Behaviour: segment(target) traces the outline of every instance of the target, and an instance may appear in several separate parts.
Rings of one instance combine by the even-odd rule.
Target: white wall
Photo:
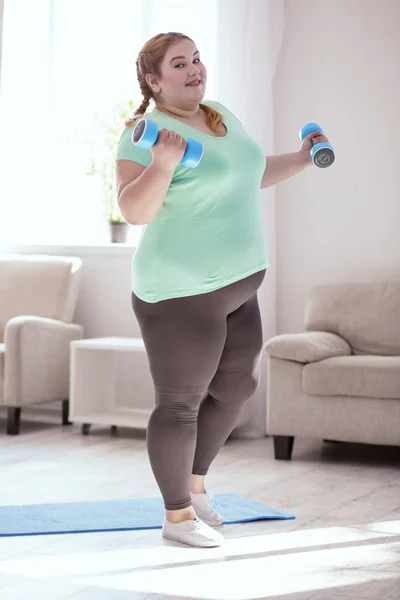
[[[398,141],[400,134],[400,0],[285,0],[285,31],[275,80],[276,152],[281,153],[297,148],[299,126],[309,121],[317,121],[325,131],[336,151],[336,162],[328,169],[313,168],[277,186],[276,207],[276,243],[277,321],[278,333],[302,331],[306,291],[314,285],[347,281],[369,281],[400,280],[400,185]]]

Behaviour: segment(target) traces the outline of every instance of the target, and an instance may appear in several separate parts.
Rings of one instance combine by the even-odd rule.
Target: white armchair
[[[267,432],[274,437],[275,459],[291,460],[295,436],[307,436],[336,441],[400,446],[400,282],[356,282],[315,286],[307,294],[304,332],[279,334],[266,342],[268,369]]]
[[[62,401],[62,423],[68,425],[69,399],[69,371],[70,341],[83,338],[83,327],[72,322],[76,306],[83,262],[77,257],[68,257],[43,255],[4,254],[0,256],[0,406],[7,406],[7,434],[18,435],[20,427],[20,416],[22,407],[58,400]]]

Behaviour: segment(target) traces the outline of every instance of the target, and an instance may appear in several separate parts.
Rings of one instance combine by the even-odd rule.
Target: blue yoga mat
[[[164,506],[161,498],[117,500],[46,504],[1,506],[0,511],[0,537],[91,532],[132,530],[139,529],[154,529],[161,528],[164,514]],[[224,518],[224,524],[239,523],[249,521],[272,519],[294,519],[294,516],[276,510],[253,500],[233,494],[215,494],[214,501],[217,509]]]

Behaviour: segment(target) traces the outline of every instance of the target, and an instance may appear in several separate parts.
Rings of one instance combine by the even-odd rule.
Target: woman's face
[[[156,100],[161,99],[161,102],[171,105],[189,109],[198,105],[202,100],[205,93],[207,74],[206,68],[201,62],[199,52],[192,41],[185,39],[177,42],[171,45],[166,54],[161,65],[161,78],[157,79],[158,85],[161,90],[161,98],[156,96]]]

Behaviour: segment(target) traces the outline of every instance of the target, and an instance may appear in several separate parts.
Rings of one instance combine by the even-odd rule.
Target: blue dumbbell
[[[158,127],[156,123],[148,119],[141,119],[135,127],[132,133],[132,142],[139,147],[144,148],[150,148],[157,142],[159,133]],[[186,139],[187,145],[185,153],[180,162],[183,165],[190,168],[196,167],[200,162],[204,152],[204,148],[203,144],[191,138]]]
[[[324,142],[320,143],[314,144],[310,152],[310,156],[314,163],[317,167],[324,168],[329,167],[333,163],[335,159],[335,155],[333,147],[327,143]],[[318,124],[310,122],[312,123],[305,124],[300,130],[299,133],[300,140],[303,141],[306,136],[311,133],[316,131],[320,131],[323,136],[324,134],[321,128]]]

